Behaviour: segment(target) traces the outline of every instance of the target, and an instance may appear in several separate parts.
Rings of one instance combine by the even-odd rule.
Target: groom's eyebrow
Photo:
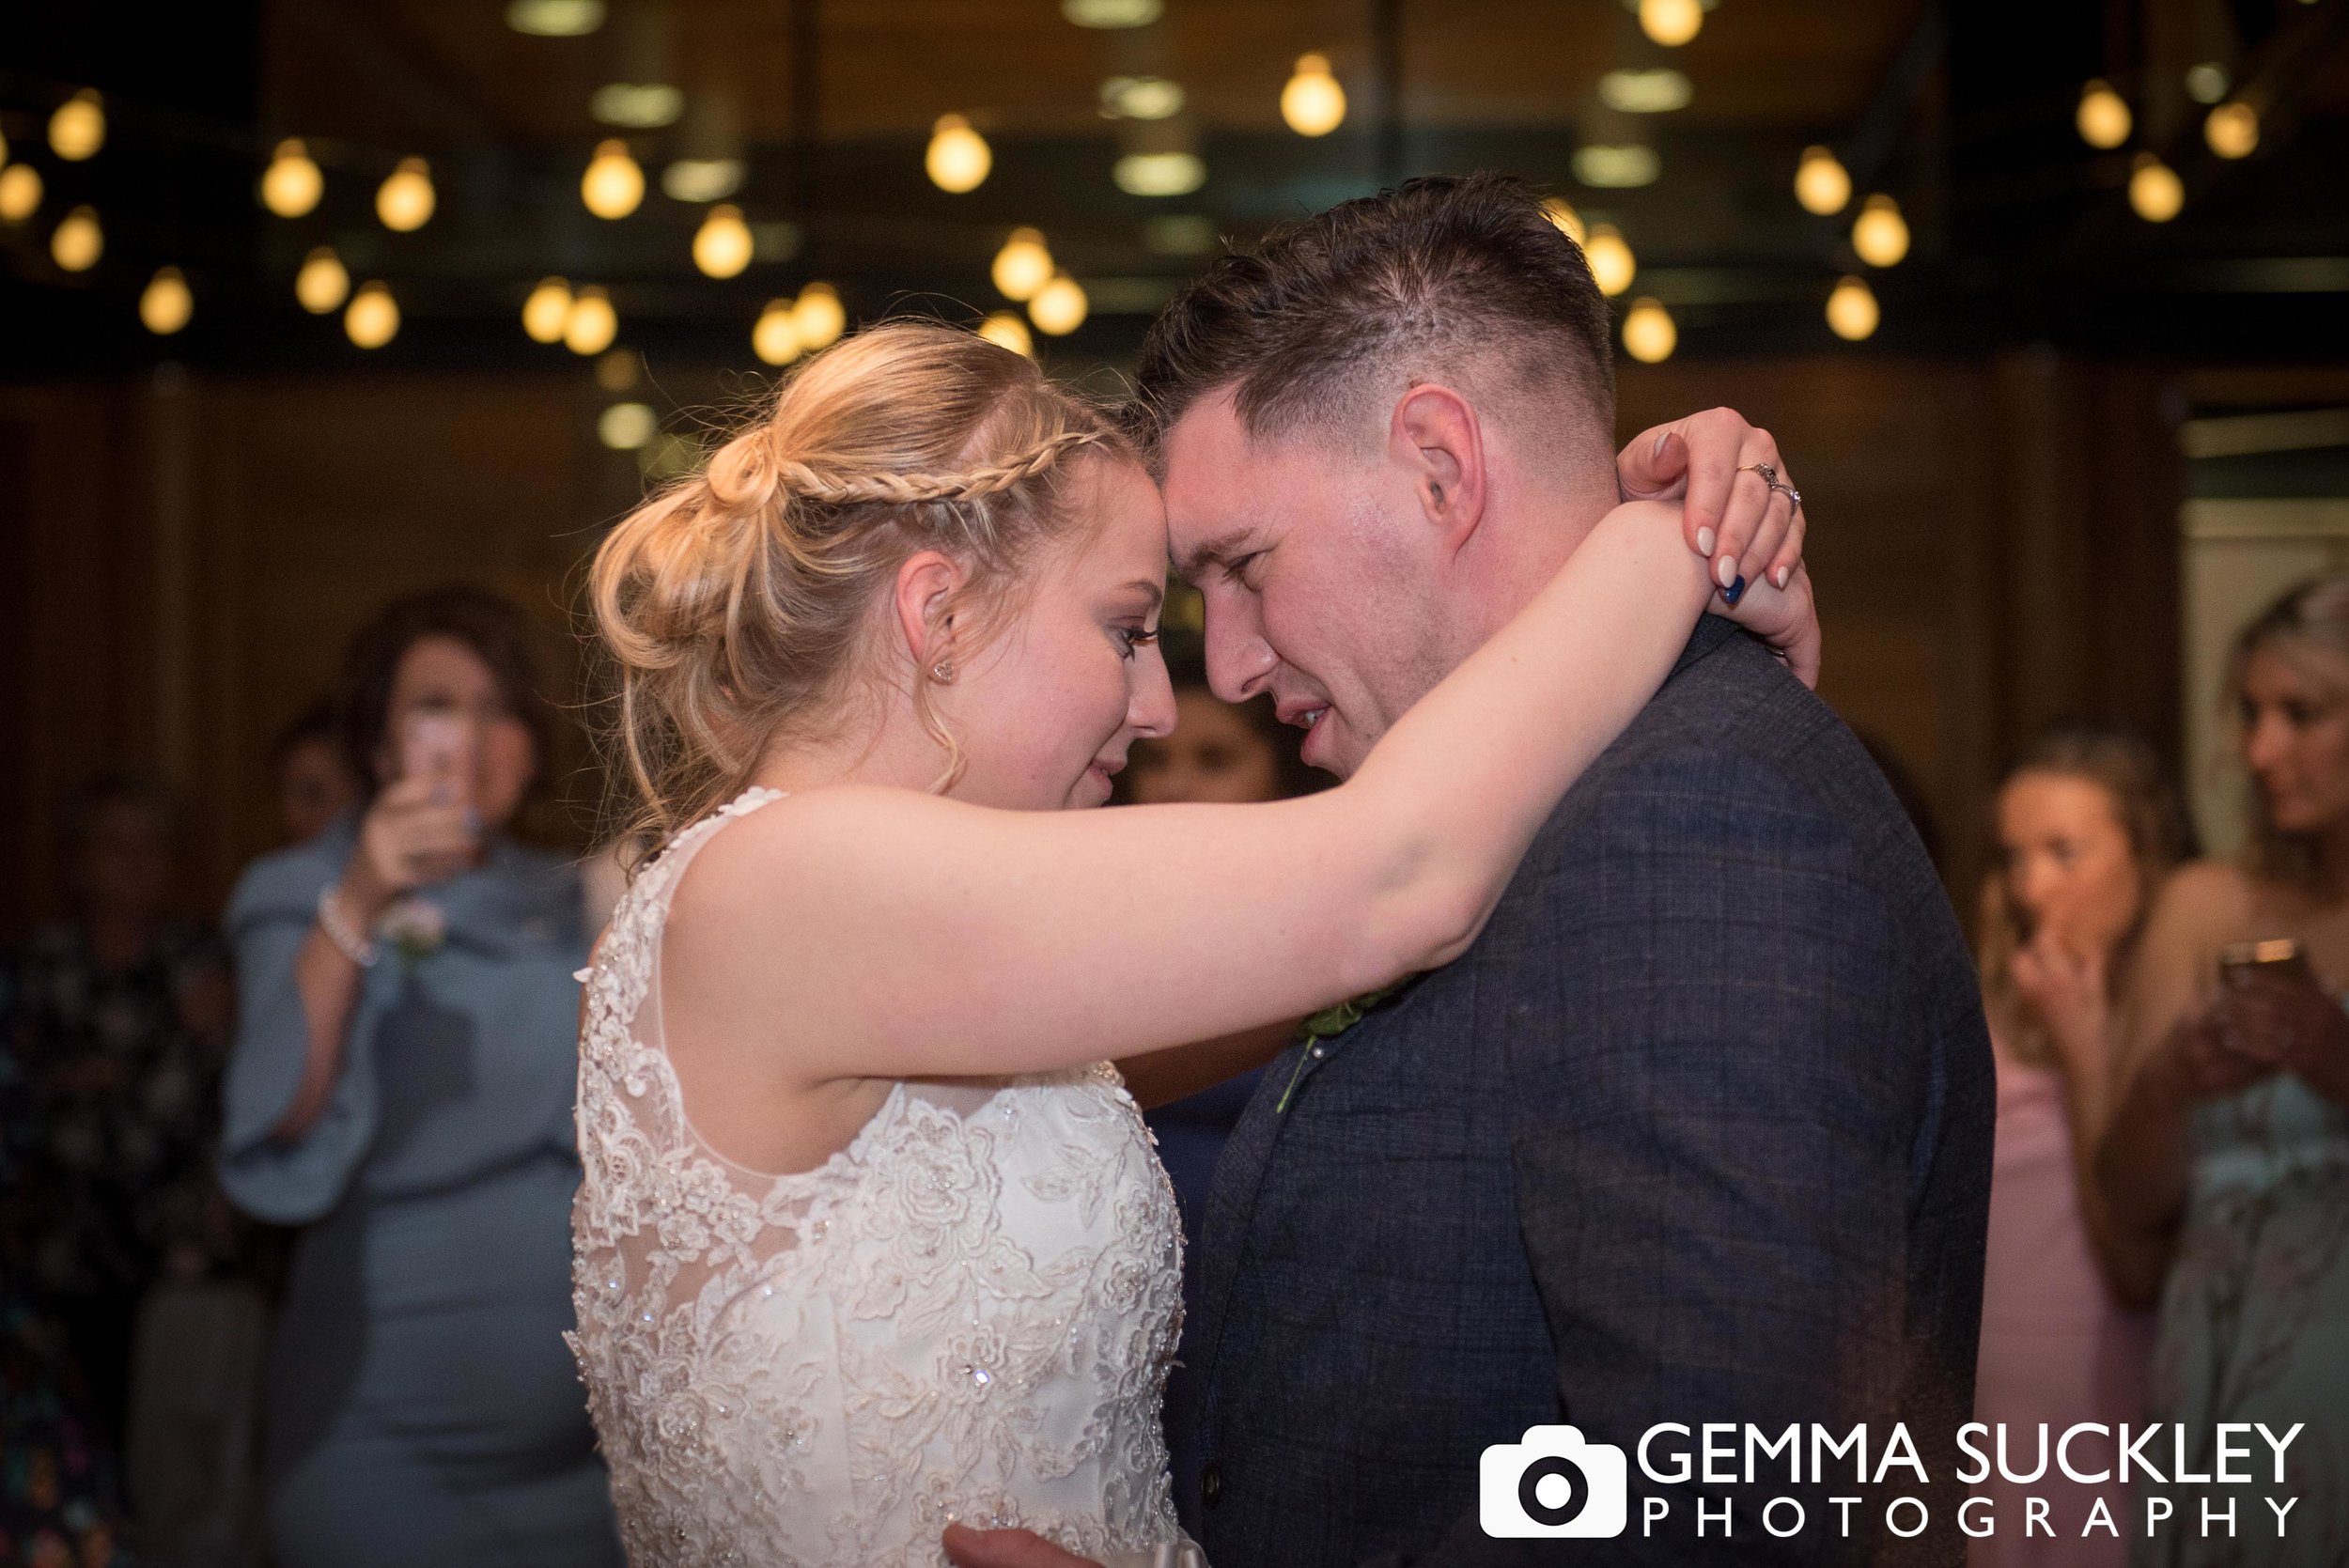
[[[1179,558],[1176,564],[1177,574],[1188,581],[1195,581],[1198,574],[1209,566],[1228,560],[1247,539],[1251,529],[1243,524],[1230,529],[1204,542]]]

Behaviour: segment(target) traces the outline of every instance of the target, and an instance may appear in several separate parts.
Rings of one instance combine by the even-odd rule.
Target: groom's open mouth
[[[1311,731],[1330,710],[1329,705],[1315,706],[1283,706],[1276,716],[1281,722]]]

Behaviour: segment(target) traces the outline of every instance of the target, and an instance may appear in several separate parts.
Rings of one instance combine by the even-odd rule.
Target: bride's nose
[[[1175,725],[1176,706],[1170,677],[1162,658],[1137,661],[1128,717],[1128,726],[1138,738],[1161,738],[1171,734]]]

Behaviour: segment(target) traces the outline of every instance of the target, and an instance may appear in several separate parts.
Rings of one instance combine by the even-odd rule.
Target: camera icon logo
[[[1531,1426],[1518,1443],[1486,1448],[1480,1461],[1480,1524],[1486,1536],[1496,1538],[1608,1538],[1623,1534],[1627,1523],[1627,1460],[1622,1447],[1586,1441],[1578,1428],[1563,1424]]]

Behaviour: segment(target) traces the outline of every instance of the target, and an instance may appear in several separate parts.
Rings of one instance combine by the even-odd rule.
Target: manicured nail
[[[1741,574],[1732,582],[1721,589],[1721,597],[1725,604],[1734,608],[1740,600],[1747,587],[1747,581]]]
[[[1652,456],[1658,458],[1662,455],[1666,442],[1669,439],[1671,434],[1669,430],[1660,431],[1653,446]]]
[[[1715,576],[1721,586],[1726,589],[1737,576],[1737,558],[1732,554],[1722,554],[1715,559]]]
[[[1713,552],[1717,537],[1714,529],[1708,526],[1699,528],[1697,535],[1697,547],[1701,554],[1710,557]]]
[[[1775,584],[1781,589],[1785,588],[1790,580],[1791,568],[1786,567],[1781,567],[1777,569],[1774,577]]]

